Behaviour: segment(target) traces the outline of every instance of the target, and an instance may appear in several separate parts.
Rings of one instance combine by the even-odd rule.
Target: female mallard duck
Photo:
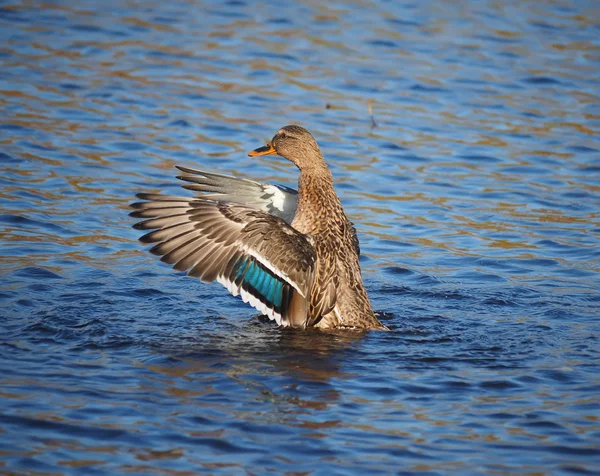
[[[311,326],[323,328],[386,328],[376,318],[362,281],[359,260],[359,244],[354,226],[347,218],[334,189],[332,176],[313,136],[302,127],[291,125],[279,130],[267,145],[250,152],[250,156],[276,154],[289,160],[300,169],[298,193],[291,189],[180,167],[183,174],[177,178],[189,182],[184,188],[200,193],[194,198],[142,193],[137,196],[144,201],[132,204],[132,216],[145,219],[133,227],[142,230],[154,230],[139,238],[143,243],[157,243],[150,251],[179,270],[208,282],[217,281],[280,325],[305,328]]]

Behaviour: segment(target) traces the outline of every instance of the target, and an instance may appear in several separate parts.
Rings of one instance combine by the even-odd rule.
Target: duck
[[[374,312],[361,276],[359,242],[354,224],[347,218],[335,189],[332,174],[313,135],[300,125],[288,125],[278,130],[268,143],[249,152],[250,157],[277,155],[293,163],[299,170],[297,191],[291,188],[178,166],[185,189],[195,192],[193,197],[177,196],[149,193],[137,193],[139,201],[129,205],[135,210],[129,215],[141,220],[134,225],[134,229],[148,231],[140,239],[141,243],[154,245],[149,251],[177,270],[207,282],[219,282],[234,296],[240,295],[242,299],[280,326],[304,329],[387,329]]]

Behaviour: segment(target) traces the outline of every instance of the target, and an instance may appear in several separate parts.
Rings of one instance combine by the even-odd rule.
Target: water
[[[600,11],[594,2],[365,2],[248,2],[18,2],[0,1],[1,321],[0,354],[0,471],[7,474],[160,474],[298,472],[311,474],[376,473],[598,473],[600,437],[600,276],[600,99]],[[336,178],[338,192],[360,234],[364,277],[374,306],[392,332],[328,334],[282,330],[257,319],[254,311],[216,285],[205,285],[163,266],[140,245],[127,210],[137,191],[179,192],[175,164],[295,186],[296,169],[279,158],[247,158],[247,151],[263,144],[281,125],[299,123],[315,133]]]

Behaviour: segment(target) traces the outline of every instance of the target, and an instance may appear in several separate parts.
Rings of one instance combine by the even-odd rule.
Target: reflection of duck
[[[332,379],[348,378],[350,374],[339,368],[344,361],[346,353],[350,354],[353,350],[353,344],[359,341],[364,337],[365,331],[355,331],[351,332],[334,330],[325,332],[310,328],[303,332],[297,332],[293,330],[282,329],[271,347],[273,366],[280,370],[284,375],[292,375],[304,382],[327,383]],[[336,389],[331,388],[332,393],[337,395]]]
[[[200,405],[211,405],[197,398],[201,395],[220,391],[219,386],[224,385],[230,390],[233,381],[244,391],[239,393],[241,400],[248,399],[248,390],[256,399],[272,401],[275,418],[284,418],[292,423],[301,409],[323,410],[340,400],[340,388],[344,387],[343,381],[353,378],[354,374],[343,369],[350,355],[356,356],[355,343],[362,341],[366,331],[326,331],[309,328],[301,332],[291,328],[276,329],[252,319],[247,326],[228,325],[227,339],[223,339],[223,327],[211,327],[201,334],[194,332],[182,339],[170,339],[155,346],[156,354],[146,360],[145,364],[152,372],[164,375],[166,381],[174,382],[163,388],[175,398],[195,397]]]
[[[358,241],[354,227],[346,217],[334,189],[332,177],[313,135],[300,126],[286,126],[278,131],[267,145],[250,152],[250,156],[277,154],[291,161],[300,169],[298,192],[285,188],[179,167],[184,174],[178,178],[191,183],[183,186],[200,194],[193,198],[143,193],[137,196],[145,201],[132,204],[132,216],[146,219],[134,225],[137,230],[153,230],[140,239],[146,243],[157,243],[150,251],[177,269],[208,282],[217,281],[280,325],[297,327],[344,328],[386,328],[375,317],[361,278]]]

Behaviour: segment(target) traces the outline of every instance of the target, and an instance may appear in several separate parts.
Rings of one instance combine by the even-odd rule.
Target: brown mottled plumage
[[[189,274],[208,282],[218,280],[234,295],[241,294],[243,299],[281,325],[297,327],[344,328],[385,328],[375,316],[361,278],[358,241],[353,224],[347,219],[334,189],[332,176],[312,135],[302,127],[292,125],[280,129],[268,145],[249,152],[251,156],[277,154],[293,162],[300,170],[298,193],[286,188],[180,167],[184,174],[178,178],[188,182],[184,187],[199,193],[195,198],[166,196],[154,194],[138,194],[143,201],[132,204],[134,217],[146,219],[134,225],[137,229],[152,230],[140,239],[147,243],[157,243],[150,251],[179,270],[189,270]]]

